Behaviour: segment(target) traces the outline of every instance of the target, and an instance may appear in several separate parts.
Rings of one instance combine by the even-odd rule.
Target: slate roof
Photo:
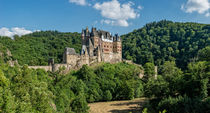
[[[74,48],[68,48],[67,46],[66,50],[66,54],[72,55],[76,55],[76,52]]]

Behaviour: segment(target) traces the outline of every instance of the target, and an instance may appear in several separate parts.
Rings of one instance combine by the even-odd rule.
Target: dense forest
[[[175,23],[168,21],[162,21],[148,24],[142,28],[126,35],[122,35],[123,41],[123,57],[143,65],[141,66],[130,64],[123,62],[115,64],[101,63],[97,65],[91,66],[84,65],[80,70],[73,70],[67,74],[61,74],[62,69],[56,72],[47,72],[41,69],[29,69],[27,65],[47,65],[48,58],[52,57],[57,62],[62,62],[62,55],[65,47],[74,47],[78,53],[81,46],[79,33],[62,33],[55,31],[47,31],[37,32],[23,36],[14,36],[14,40],[8,37],[0,37],[0,112],[7,113],[21,113],[25,112],[36,113],[87,113],[89,109],[88,103],[104,101],[121,100],[127,100],[142,97],[146,97],[150,100],[144,107],[144,113],[156,113],[160,111],[165,111],[168,113],[210,113],[210,80],[210,29],[209,25],[192,23]],[[17,59],[20,65],[9,66],[9,62]],[[158,64],[158,74],[157,78],[154,77],[155,73],[154,68]],[[144,69],[144,77],[139,79],[139,74]],[[12,55],[10,54],[9,50],[11,51]]]
[[[123,58],[131,60],[139,64],[144,64],[147,62],[151,62],[158,66],[164,64],[165,61],[175,61],[178,67],[185,68],[186,68],[187,64],[192,61],[197,60],[198,56],[198,51],[207,46],[210,46],[210,25],[194,23],[183,23],[173,22],[164,20],[159,22],[154,22],[147,24],[142,28],[122,36],[123,40]]]
[[[78,33],[63,33],[56,31],[43,31],[39,32],[35,32],[31,34],[22,36],[20,37],[16,35],[13,40],[9,37],[0,37],[0,43],[1,43],[10,50],[13,56],[13,59],[17,59],[20,65],[28,64],[29,65],[48,65],[48,62],[49,58],[54,58],[56,64],[57,63],[61,63],[63,59],[63,54],[65,46],[66,47],[70,47],[75,48],[76,52],[80,53],[79,52],[81,48],[80,34]]]

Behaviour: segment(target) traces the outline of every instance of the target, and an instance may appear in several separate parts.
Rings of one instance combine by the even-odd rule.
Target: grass
[[[137,98],[137,99],[121,101],[116,101],[104,102],[90,103],[89,105],[90,109],[89,113],[141,113],[143,105],[148,101],[144,98]]]

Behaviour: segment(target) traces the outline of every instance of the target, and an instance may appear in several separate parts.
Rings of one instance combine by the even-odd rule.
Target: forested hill
[[[35,32],[31,34],[19,37],[20,36],[14,36],[14,40],[8,37],[0,37],[0,43],[2,44],[6,47],[12,52],[13,58],[13,59],[17,59],[20,65],[26,64],[31,65],[48,65],[48,59],[50,58],[54,58],[56,63],[61,62],[62,62],[63,54],[65,46],[66,47],[70,47],[75,48],[76,51],[79,52],[81,47],[80,34],[78,33],[63,33],[55,31],[43,31],[39,32]]]
[[[162,20],[164,21],[150,23],[145,25],[144,27],[122,36],[123,40],[123,57],[127,59],[132,60],[137,63],[141,64],[145,64],[147,62],[152,62],[156,64],[156,65],[160,65],[164,63],[166,61],[176,61],[178,67],[180,67],[184,68],[187,64],[189,62],[193,60],[193,59],[196,60],[198,51],[203,48],[207,46],[210,46],[210,25],[205,24],[191,23],[181,23],[168,21]]]
[[[210,45],[210,25],[205,24],[191,23],[176,23],[169,21],[162,20],[164,21],[150,23],[144,26],[144,27],[122,36],[123,40],[123,58],[131,60],[139,64],[144,64],[148,62],[156,63],[154,65],[160,65],[167,61],[176,61],[178,67],[186,67],[187,63],[193,59],[197,59],[197,52],[201,49],[205,47]],[[13,59],[17,59],[20,65],[26,64],[31,65],[48,65],[48,58],[54,58],[56,63],[62,63],[64,48],[69,47],[75,48],[78,54],[81,48],[81,40],[80,33],[66,33],[55,31],[42,31],[40,32],[35,32],[31,34],[19,37],[20,36],[15,36],[14,39],[7,37],[0,37],[0,42],[12,52]]]

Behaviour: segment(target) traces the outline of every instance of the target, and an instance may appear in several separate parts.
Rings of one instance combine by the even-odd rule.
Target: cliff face
[[[11,66],[14,66],[16,63],[18,66],[18,61],[17,60],[13,60],[12,57],[12,55],[9,49],[8,49],[1,44],[0,45],[0,64],[3,63],[7,63]]]
[[[9,55],[6,53],[9,53],[9,50],[1,44],[0,45],[0,62],[2,63],[6,63],[9,59]]]

